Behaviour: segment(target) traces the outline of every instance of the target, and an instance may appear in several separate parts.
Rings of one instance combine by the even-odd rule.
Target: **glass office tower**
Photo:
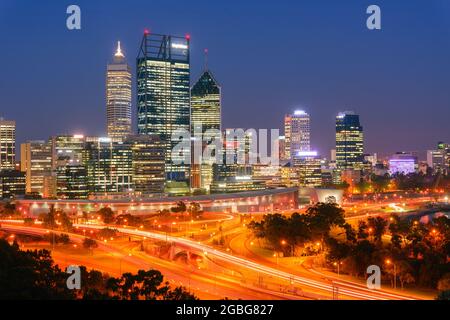
[[[285,157],[288,159],[293,159],[299,152],[310,151],[310,116],[305,112],[301,110],[297,110],[293,114],[289,114],[285,116]]]
[[[138,134],[155,134],[159,136],[165,147],[165,155],[166,179],[178,181],[189,181],[189,164],[179,163],[183,158],[180,154],[172,158],[172,150],[179,141],[172,141],[172,136],[176,130],[184,130],[190,133],[190,73],[189,36],[181,37],[166,35],[152,34],[146,31],[143,37],[137,61],[137,118]],[[185,150],[187,156],[191,150]]]
[[[209,130],[214,130],[221,131],[221,87],[215,79],[210,71],[206,69],[191,89],[191,125],[192,135],[202,135],[195,138],[202,140],[202,153],[207,144],[203,139],[203,135]],[[202,188],[209,190],[213,177],[212,166],[215,159],[203,159],[201,155],[200,159],[192,164],[191,169],[191,187],[196,188]]]
[[[106,78],[106,95],[107,117],[107,131],[109,137],[122,139],[131,134],[131,82],[132,84],[131,70],[130,66],[126,63],[125,57],[121,50],[120,43],[118,41],[118,46],[112,63],[108,64]]]
[[[203,133],[210,129],[221,130],[221,88],[209,70],[205,70],[198,80],[193,86],[191,90],[191,117],[192,131],[193,133],[196,126],[199,128],[201,123],[202,133]]]
[[[339,114],[336,118],[336,164],[338,170],[344,170],[348,169],[361,170],[363,167],[363,153],[364,149],[363,128],[360,124],[359,115],[356,115],[354,112],[348,111]]]
[[[0,117],[0,170],[15,170],[15,143],[16,129],[16,125],[15,121],[11,121],[5,120]]]

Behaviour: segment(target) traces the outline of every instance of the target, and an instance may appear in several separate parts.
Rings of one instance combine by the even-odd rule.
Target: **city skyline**
[[[211,18],[206,14],[205,22],[195,23],[177,14],[165,22],[156,17],[146,17],[137,10],[131,10],[126,14],[137,18],[112,24],[100,17],[97,28],[93,27],[88,12],[101,6],[82,1],[78,4],[86,14],[82,30],[71,33],[52,16],[44,26],[38,25],[30,40],[35,46],[35,54],[29,62],[35,71],[24,80],[35,100],[32,108],[22,100],[17,100],[17,76],[8,65],[3,73],[10,79],[3,87],[6,105],[17,106],[1,110],[2,117],[19,120],[22,110],[27,110],[32,120],[24,118],[18,121],[18,143],[33,139],[47,139],[50,135],[64,133],[82,133],[86,135],[105,135],[104,102],[104,82],[101,71],[119,39],[133,69],[140,36],[145,28],[160,32],[184,35],[189,32],[192,36],[192,80],[196,79],[202,71],[204,47],[210,50],[210,64],[223,88],[223,127],[283,128],[283,115],[301,107],[312,117],[312,143],[321,154],[328,154],[334,143],[333,124],[335,115],[342,110],[351,109],[360,114],[367,133],[366,140],[367,151],[387,155],[397,151],[419,151],[423,160],[427,149],[433,149],[437,141],[446,140],[448,135],[445,125],[450,98],[446,89],[448,65],[441,63],[450,50],[442,38],[448,29],[441,12],[448,4],[436,1],[422,9],[421,1],[413,1],[407,14],[400,5],[379,1],[384,10],[384,29],[378,34],[370,33],[365,27],[364,6],[358,2],[340,7],[328,2],[320,28],[304,14],[316,14],[322,6],[307,4],[294,5],[293,14],[287,14],[285,25],[267,25],[253,15],[245,22],[236,17],[236,25],[228,26],[229,32],[221,28],[220,41],[204,28]],[[264,73],[256,68],[268,54],[258,50],[261,39],[277,34],[289,47],[283,58],[284,62],[275,70],[269,64]],[[10,49],[0,53],[4,59],[13,60],[22,58],[16,38],[23,28],[7,18],[2,20],[2,30],[13,30],[5,35],[5,43]],[[47,33],[55,36],[52,47],[62,43],[58,53],[50,58],[46,49],[47,37],[42,36]],[[66,71],[74,76],[59,83],[54,82],[59,76],[55,67],[63,62]],[[202,10],[195,4],[187,9],[190,14],[212,13],[218,5],[205,6]],[[28,81],[33,81],[43,67],[51,75],[35,87],[28,86]],[[23,10],[25,17],[34,10],[34,3],[28,6],[5,3],[9,10]],[[52,128],[42,128],[38,123],[44,120],[53,114],[58,120]],[[117,16],[121,5],[111,4],[105,8],[112,16]],[[152,8],[163,16],[168,13],[164,4],[156,3]],[[404,27],[405,22],[420,15],[420,25]],[[342,23],[343,35],[328,30],[335,23]],[[47,10],[53,15],[59,8],[44,4],[39,10]],[[282,5],[274,10],[274,17],[287,13]],[[246,41],[232,37],[238,27]],[[261,14],[273,9],[269,4],[257,9]],[[344,40],[345,50],[332,45]],[[421,132],[411,138],[411,127]],[[257,29],[261,30],[252,37],[244,37]],[[317,44],[314,39],[319,35],[325,39]],[[259,56],[249,59],[251,52],[258,52]],[[221,4],[226,11],[233,6]],[[345,55],[346,49],[353,50],[351,55]],[[302,28],[312,31],[309,36]],[[301,18],[294,20],[294,12]],[[302,44],[294,42],[294,35]],[[133,90],[133,104],[137,101]],[[389,53],[382,48],[390,46]],[[291,60],[300,53],[300,59]],[[241,8],[245,12],[251,5]],[[384,131],[377,130],[383,124]],[[135,106],[131,113],[136,116]]]
[[[281,310],[278,300],[296,300],[297,310],[303,300],[323,302],[331,300],[450,300],[450,45],[450,0],[411,0],[407,2],[352,0],[288,1],[192,1],[132,0],[127,2],[78,0],[74,3],[1,0],[0,9],[1,59],[3,63],[0,93],[0,300],[149,300],[181,316],[273,316]]]

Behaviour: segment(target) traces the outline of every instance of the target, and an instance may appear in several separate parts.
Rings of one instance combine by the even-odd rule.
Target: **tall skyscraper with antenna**
[[[119,42],[112,63],[108,64],[107,68],[106,83],[106,95],[107,117],[107,132],[109,137],[114,138],[123,139],[132,133],[131,124],[132,124],[131,113],[131,85],[132,81],[131,74],[131,69],[126,61]]]
[[[208,52],[205,48],[205,65],[203,73],[191,88],[191,121],[192,131],[193,133],[196,126],[202,127],[202,133],[206,132],[206,130],[211,129],[221,130],[221,88],[219,84],[215,79],[211,71],[209,70],[207,62],[207,56]]]
[[[158,135],[165,146],[165,163],[166,177],[167,181],[184,182],[189,182],[190,167],[185,160],[185,155],[190,156],[190,150],[186,150],[183,154],[172,152],[179,142],[173,137],[182,131],[190,133],[190,36],[181,37],[169,35],[154,34],[145,29],[137,60],[137,122],[138,134]]]
[[[191,131],[193,135],[202,135],[209,130],[214,130],[221,131],[221,88],[219,84],[215,79],[208,67],[208,50],[205,48],[205,65],[203,73],[191,88]],[[191,186],[196,187],[200,187],[208,189],[212,181],[212,163],[206,163],[202,159],[198,159],[193,163],[192,173]],[[199,173],[197,179],[195,179],[195,172]],[[202,139],[202,136],[198,137],[194,136],[194,138]]]

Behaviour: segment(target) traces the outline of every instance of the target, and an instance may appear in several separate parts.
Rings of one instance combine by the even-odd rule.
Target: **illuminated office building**
[[[288,160],[286,156],[286,140],[285,136],[279,136],[278,147],[279,145],[279,160],[281,161]]]
[[[292,159],[296,153],[310,150],[310,116],[305,112],[301,110],[297,110],[293,114],[289,114],[285,116],[285,157],[288,159]]]
[[[107,128],[108,136],[114,138],[125,138],[126,136],[131,134],[131,90],[132,82],[131,69],[125,60],[125,57],[121,50],[120,43],[118,41],[118,47],[113,59],[113,62],[107,65],[106,82],[106,97],[107,119]]]
[[[87,171],[84,165],[76,164],[68,164],[65,166],[58,167],[57,172],[57,195],[59,198],[70,199],[84,199],[88,198]]]
[[[209,130],[216,130],[220,132],[221,128],[221,87],[214,78],[210,70],[206,69],[191,89],[191,133],[196,135],[196,139],[203,139],[203,134]],[[210,159],[203,159],[200,154],[200,158],[192,162],[191,169],[191,187],[196,188],[202,188],[209,190],[212,180],[212,166],[214,161]],[[202,142],[202,155],[206,144]]]
[[[316,151],[303,151],[296,154],[293,158],[293,167],[298,170],[298,176],[299,186],[304,187],[317,187],[322,185],[322,172],[321,168],[322,162],[321,158],[318,156]]]
[[[134,191],[137,194],[144,195],[164,192],[165,174],[165,161],[164,146],[158,136],[153,135],[136,135],[127,137],[125,144],[132,150],[132,180]]]
[[[450,171],[450,148],[449,144],[446,144],[440,141],[436,150],[427,150],[427,163],[429,167],[433,169],[434,172],[444,174],[448,174]]]
[[[133,186],[132,181],[133,172],[132,157],[132,151],[128,145],[121,142],[115,142],[110,138],[94,138],[90,139],[86,138],[85,147],[83,151],[83,162],[86,168],[87,182],[88,189],[90,194],[109,193],[121,193],[130,192]]]
[[[214,78],[210,70],[205,70],[203,73],[191,89],[191,115],[192,133],[195,127],[203,133],[210,129],[221,130],[221,88],[218,83]]]
[[[20,197],[25,195],[25,173],[17,170],[0,170],[0,199],[10,199]]]
[[[416,172],[418,168],[418,160],[417,156],[411,153],[402,152],[398,152],[390,157],[389,162],[389,172],[391,175],[398,174],[405,174],[405,175]]]
[[[352,112],[342,112],[336,118],[336,163],[337,169],[341,171],[346,169],[363,170],[363,153],[364,149],[363,128],[360,124],[359,115],[357,115]]]
[[[190,133],[190,57],[189,53],[190,36],[180,37],[166,35],[152,34],[146,31],[142,40],[137,60],[137,108],[138,112],[137,119],[138,134],[147,134],[158,135],[165,146],[165,170],[167,179],[177,181],[189,181],[189,164],[183,164],[183,155],[177,155],[172,158],[172,149],[179,143],[171,139],[173,134],[180,129]],[[184,151],[189,155],[190,149]]]
[[[51,141],[28,141],[30,142],[20,144],[21,152],[20,159],[21,171],[26,174],[26,193],[38,194],[41,196],[54,194],[51,189],[52,171],[52,146]],[[46,182],[44,187],[44,181]]]
[[[85,137],[82,135],[60,135],[58,136],[52,137],[53,161],[53,171],[56,175],[56,192],[58,198],[73,199],[84,199],[88,197],[87,178],[87,171],[83,162],[83,153],[85,141]]]
[[[15,121],[10,121],[0,118],[0,170],[15,170],[15,146],[16,126]]]
[[[252,151],[253,136],[253,132],[237,129],[233,130],[228,128],[224,133],[224,146],[223,163],[219,164],[213,164],[213,177],[210,189],[211,193],[223,193],[260,190],[264,188],[264,183],[260,181],[254,181],[252,177],[253,175],[253,167],[250,163],[250,159]]]

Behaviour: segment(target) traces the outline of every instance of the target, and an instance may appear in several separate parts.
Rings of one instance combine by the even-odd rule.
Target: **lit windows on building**
[[[131,100],[132,99],[131,90],[132,82],[131,69],[125,60],[125,56],[122,52],[119,41],[118,47],[113,59],[113,62],[107,65],[106,82],[106,94],[107,128],[108,136],[114,138],[124,138],[132,133],[131,124]]]
[[[24,196],[25,194],[25,173],[15,170],[0,170],[0,199],[11,199]]]
[[[133,188],[132,179],[133,172],[132,159],[132,151],[129,146],[120,142],[114,142],[109,138],[99,138],[92,141],[86,141],[83,153],[83,162],[87,171],[87,182],[89,193],[122,193],[129,192]]]
[[[16,125],[15,121],[4,120],[3,118],[0,118],[0,170],[15,170],[15,147],[16,129]]]
[[[363,170],[363,160],[364,144],[363,127],[360,125],[359,116],[351,112],[342,112],[336,118],[336,164],[338,170],[352,169],[357,170]]]
[[[197,125],[197,130],[203,133],[211,129],[221,131],[221,90],[220,86],[213,76],[210,70],[205,70],[198,80],[193,86],[191,90],[191,122],[192,126],[191,131],[193,134]]]
[[[298,152],[310,150],[310,116],[305,112],[301,110],[296,110],[293,114],[289,114],[285,116],[285,158],[290,159],[295,156]]]
[[[181,37],[153,34],[145,31],[137,60],[137,104],[138,113],[137,118],[138,134],[155,134],[159,136],[165,147],[166,176],[168,180],[183,181],[189,181],[189,165],[182,163],[183,157],[175,154],[172,160],[172,150],[178,142],[172,140],[172,135],[178,130],[183,130],[190,133],[190,70],[189,37]]]
[[[31,141],[21,144],[21,163],[20,161],[21,171],[25,173],[26,177],[26,193],[44,196],[44,192],[48,197],[53,195],[51,183],[52,178],[53,158],[52,145],[51,141]]]
[[[399,174],[403,174],[405,175],[416,172],[418,168],[418,157],[410,153],[406,153],[400,152],[402,153],[397,153],[390,157],[389,162],[389,175]]]
[[[322,172],[321,168],[322,164],[322,161],[320,157],[318,157],[317,152],[313,151],[305,151],[299,152],[293,157],[293,167],[298,170],[298,177],[299,185],[303,187],[317,187],[322,185]]]
[[[210,70],[205,70],[196,82],[191,89],[191,134],[202,141],[205,133],[209,130],[221,131],[221,90],[220,86],[213,76]],[[212,182],[212,168],[213,162],[208,159],[203,159],[201,155],[196,161],[192,161],[191,168],[191,187],[209,190]],[[202,154],[208,144],[202,142]]]
[[[165,178],[165,153],[164,145],[161,141],[158,136],[153,135],[137,135],[135,136],[128,136],[124,143],[126,145],[132,150],[132,177],[133,189],[136,194],[142,195],[155,194],[160,194],[164,192]]]

